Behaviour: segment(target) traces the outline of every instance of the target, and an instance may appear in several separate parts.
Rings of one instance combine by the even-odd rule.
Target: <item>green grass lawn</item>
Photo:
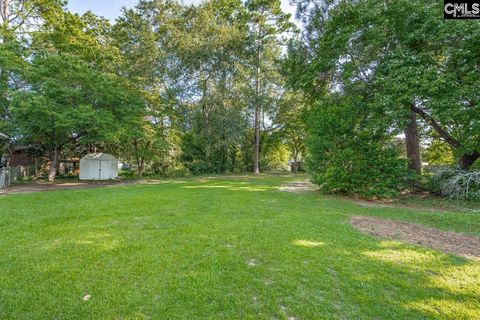
[[[397,219],[480,236],[480,214],[400,208],[364,207],[347,200],[310,193],[289,193],[276,190],[281,184],[297,177],[254,177],[174,180],[166,183],[0,196],[0,319],[428,319],[480,319],[480,263],[420,247],[392,241],[381,241],[360,233],[349,225],[349,216],[365,215]],[[92,295],[89,301],[82,301],[85,295]]]

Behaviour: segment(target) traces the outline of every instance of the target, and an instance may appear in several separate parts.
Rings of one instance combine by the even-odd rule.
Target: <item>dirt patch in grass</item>
[[[468,200],[469,201],[455,200],[436,196],[429,193],[424,192],[422,193],[412,193],[393,199],[357,199],[349,197],[342,197],[348,200],[352,200],[354,203],[364,207],[379,208],[399,208],[419,210],[424,210],[440,212],[453,212],[451,211],[470,213],[480,213],[480,202]]]
[[[279,188],[280,191],[287,192],[308,192],[317,191],[319,187],[310,182],[306,181],[296,181],[298,182],[293,182],[281,185]]]
[[[110,181],[97,181],[81,182],[59,183],[32,183],[24,185],[15,185],[9,188],[5,189],[0,189],[0,195],[18,194],[23,193],[30,193],[47,191],[64,190],[73,190],[104,187],[117,186],[128,185],[136,183],[136,180],[128,181],[119,181],[114,180]]]
[[[397,240],[413,244],[423,245],[445,253],[451,253],[471,259],[480,260],[480,237],[469,236],[454,232],[449,232],[414,224],[386,219],[358,216],[353,216],[350,221],[352,226],[364,233],[381,238]]]

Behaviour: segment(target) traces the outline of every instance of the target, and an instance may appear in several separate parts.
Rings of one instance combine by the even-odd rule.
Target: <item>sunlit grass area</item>
[[[303,177],[223,177],[171,181],[155,184],[25,194],[0,197],[0,318],[5,319],[427,319],[480,319],[480,262],[445,254],[422,247],[372,238],[352,228],[348,222],[351,215],[386,217],[480,236],[480,214],[381,207],[364,207],[347,200],[323,196],[315,192],[295,193],[277,191],[280,185]]]

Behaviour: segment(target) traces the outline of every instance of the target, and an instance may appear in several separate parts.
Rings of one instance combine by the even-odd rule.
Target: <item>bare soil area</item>
[[[352,226],[364,233],[377,237],[382,238],[397,240],[408,243],[425,246],[442,252],[454,254],[476,260],[480,259],[480,237],[469,236],[454,232],[449,232],[410,223],[378,218],[359,216],[353,216],[350,221]]]
[[[308,192],[317,191],[319,187],[310,182],[302,181],[296,181],[298,182],[293,182],[281,185],[279,188],[280,191],[287,192],[295,192],[293,193],[300,192]]]
[[[0,189],[0,195],[16,194],[23,193],[29,193],[46,191],[61,190],[70,190],[102,187],[128,184],[131,182],[111,181],[102,181],[92,182],[82,182],[60,183],[31,183],[23,185],[15,185],[10,187],[6,189]]]

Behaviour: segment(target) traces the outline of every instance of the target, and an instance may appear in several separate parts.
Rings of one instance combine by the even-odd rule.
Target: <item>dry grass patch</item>
[[[300,192],[309,192],[316,191],[320,188],[314,184],[310,182],[306,181],[294,181],[296,182],[292,182],[284,184],[279,187],[279,190],[285,192],[291,192],[295,193]]]
[[[471,259],[480,259],[480,238],[466,235],[450,231],[449,232],[410,223],[378,218],[358,216],[353,216],[350,221],[352,226],[364,233],[377,237],[397,240],[413,244],[419,244],[446,253],[454,254]]]

